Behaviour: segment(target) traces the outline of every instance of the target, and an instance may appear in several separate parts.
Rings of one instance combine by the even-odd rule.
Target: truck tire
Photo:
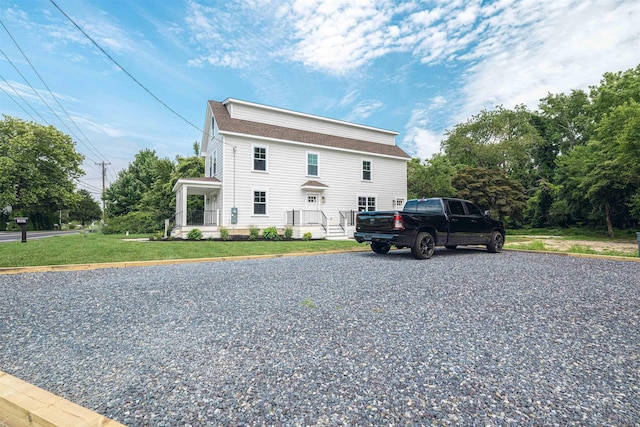
[[[381,242],[373,242],[372,241],[371,246],[372,251],[378,254],[384,254],[388,253],[391,247],[392,246],[387,243]]]
[[[435,248],[435,241],[432,235],[428,232],[420,232],[416,237],[414,244],[411,249],[412,254],[414,258],[419,259],[429,259],[434,254]]]
[[[491,253],[497,253],[501,252],[504,244],[504,235],[498,231],[494,231],[492,234],[491,239],[488,245],[487,246],[488,251]]]

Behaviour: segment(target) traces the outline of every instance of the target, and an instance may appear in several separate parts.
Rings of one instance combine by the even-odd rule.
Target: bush
[[[201,240],[203,236],[202,232],[198,229],[196,228],[191,230],[190,230],[187,235],[187,239],[190,240]]]
[[[160,230],[163,230],[164,225],[155,220],[152,214],[147,212],[131,212],[125,215],[117,217],[109,218],[106,226],[104,226],[102,230],[104,234],[124,234],[128,231],[133,234],[140,234],[155,233]]]
[[[278,232],[276,227],[272,226],[265,229],[263,231],[262,235],[264,239],[269,240],[278,240]]]
[[[293,234],[293,231],[291,227],[286,227],[284,231],[284,235],[285,239],[291,239]]]
[[[254,241],[259,237],[259,228],[258,228],[253,225],[252,224],[249,228],[249,240]]]
[[[310,232],[305,232],[302,237],[302,240],[307,241],[311,240],[312,236],[312,233]]]
[[[229,229],[225,227],[220,227],[219,230],[221,239],[225,241],[229,240]]]

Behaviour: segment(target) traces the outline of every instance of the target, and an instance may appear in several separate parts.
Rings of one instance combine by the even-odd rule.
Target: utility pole
[[[104,162],[94,164],[101,166],[102,170],[102,193],[103,215],[103,223],[107,224],[106,223],[106,202],[104,198],[106,187],[105,179],[106,175],[106,167],[107,165],[111,165],[111,163],[107,163],[103,161]]]

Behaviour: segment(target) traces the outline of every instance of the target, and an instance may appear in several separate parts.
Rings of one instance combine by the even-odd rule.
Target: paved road
[[[75,272],[53,272],[0,276],[0,369],[130,426],[219,425],[328,425],[631,426],[640,424],[640,263],[585,259],[564,256],[513,252],[490,254],[481,250],[437,251],[432,260],[415,261],[405,249],[380,256],[371,252]]]
[[[27,231],[27,242],[32,239],[38,239],[42,238],[55,236],[69,234],[75,234],[80,233],[77,231]],[[21,232],[19,231],[17,232],[0,232],[0,243],[10,242],[21,241],[22,237]]]

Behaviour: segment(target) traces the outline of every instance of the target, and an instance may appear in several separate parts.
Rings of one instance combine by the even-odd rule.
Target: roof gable
[[[384,144],[303,130],[233,118],[223,103],[215,101],[209,101],[209,106],[218,126],[220,133],[232,133],[279,140],[296,142],[320,146],[372,154],[396,157],[404,159],[410,159],[409,155],[396,145]]]

